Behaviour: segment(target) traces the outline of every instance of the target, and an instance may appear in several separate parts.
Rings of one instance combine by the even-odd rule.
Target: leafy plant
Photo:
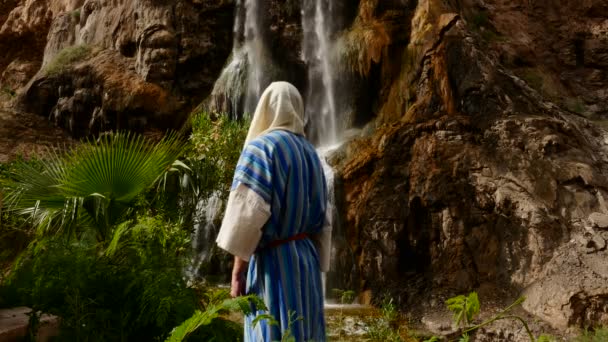
[[[239,310],[245,314],[250,314],[252,311],[252,304],[261,309],[266,310],[263,301],[256,296],[244,296],[231,299],[225,299],[221,302],[213,301],[206,307],[204,311],[198,310],[189,318],[173,330],[166,342],[181,342],[196,332],[200,338],[201,332],[201,328],[205,327],[209,327],[212,323],[216,322],[226,321],[220,316],[227,311],[235,311]],[[218,336],[216,331],[209,329],[205,332],[207,337],[215,340],[228,341],[224,336]],[[239,334],[241,333],[239,328]]]
[[[521,322],[528,336],[532,342],[537,341],[531,331],[526,321],[520,316],[509,314],[512,309],[525,301],[525,297],[521,297],[497,314],[490,318],[476,325],[471,325],[473,318],[479,313],[480,305],[477,294],[475,292],[471,292],[468,296],[461,295],[451,298],[446,301],[449,310],[453,312],[454,316],[454,320],[457,325],[461,327],[462,335],[461,341],[468,341],[468,333],[490,324],[498,320],[505,319],[513,319]]]
[[[189,160],[197,171],[190,173],[193,178],[191,184],[195,193],[205,196],[217,190],[227,193],[231,186],[233,174],[241,152],[247,134],[248,122],[231,120],[225,115],[214,117],[204,112],[194,116],[192,120],[192,134],[189,138],[192,146]]]
[[[113,240],[119,247],[112,250],[101,250],[98,242],[66,240],[62,238],[40,238],[34,241],[23,255],[17,260],[11,273],[0,289],[0,297],[5,298],[6,304],[18,306],[26,305],[37,311],[54,314],[62,318],[61,340],[93,341],[114,341],[147,340],[166,337],[173,327],[191,315],[199,305],[194,289],[188,287],[182,276],[182,272],[190,257],[188,250],[190,245],[189,233],[177,225],[166,222],[161,218],[145,217],[135,222],[123,223],[131,227],[126,230],[117,229]]]
[[[476,292],[472,292],[467,296],[461,295],[451,298],[446,301],[446,304],[449,310],[452,311],[454,321],[457,326],[468,326],[472,322],[474,317],[479,313],[480,309],[480,305],[478,297]]]
[[[381,316],[370,321],[367,328],[367,336],[370,341],[375,341],[379,342],[381,341],[398,342],[403,341],[399,333],[398,322],[399,314],[393,302],[392,298],[386,296],[383,300],[381,307]]]
[[[74,46],[66,47],[57,54],[48,64],[44,69],[45,73],[50,76],[59,74],[65,72],[69,68],[75,63],[80,61],[84,59],[90,55],[92,51],[91,47],[87,45],[76,45]]]
[[[353,303],[356,294],[355,292],[351,290],[333,289],[332,288],[332,292],[335,297],[339,298],[340,303],[343,304],[349,304]]]
[[[53,153],[49,160],[42,160],[39,165],[21,162],[16,163],[12,172],[13,181],[7,184],[7,203],[10,209],[29,218],[40,234],[59,234],[68,238],[84,233],[92,233],[98,241],[106,241],[111,235],[114,227],[129,218],[138,196],[148,190],[176,167],[186,167],[176,159],[183,152],[184,144],[177,135],[169,135],[155,144],[139,135],[127,133],[118,133],[100,137],[98,141],[87,141],[77,146],[64,155]]]

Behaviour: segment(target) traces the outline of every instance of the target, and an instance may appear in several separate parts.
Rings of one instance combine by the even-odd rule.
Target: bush
[[[60,74],[64,72],[68,69],[74,64],[86,58],[91,54],[92,48],[87,45],[76,45],[74,46],[66,47],[57,54],[47,65],[44,70],[46,75],[50,76]]]
[[[85,341],[119,341],[163,339],[169,334],[173,327],[192,315],[198,307],[198,300],[194,289],[188,287],[182,276],[182,271],[190,258],[187,252],[190,245],[189,234],[177,225],[165,222],[160,218],[144,218],[136,223],[126,222],[117,229],[109,248],[104,250],[97,243],[89,244],[84,241],[68,241],[64,239],[48,238],[36,241],[17,262],[13,272],[1,290],[0,295],[10,305],[27,305],[35,310],[60,316],[62,320],[61,334],[62,340]]]
[[[215,117],[206,113],[200,113],[192,117],[191,122],[192,132],[189,140],[190,145],[185,162],[191,168],[180,182],[182,189],[178,200],[172,199],[164,202],[169,204],[178,205],[178,207],[168,208],[168,211],[181,212],[180,219],[185,222],[194,222],[196,215],[202,215],[196,211],[197,204],[215,194],[225,202],[229,193],[235,168],[239,158],[247,134],[248,122],[230,120],[226,115]]]

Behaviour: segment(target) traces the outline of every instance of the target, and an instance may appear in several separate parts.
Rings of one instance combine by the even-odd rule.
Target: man
[[[252,323],[258,312],[245,318],[245,341],[278,341],[288,329],[297,341],[326,341],[321,271],[328,271],[331,236],[331,227],[327,212],[327,187],[321,163],[315,149],[304,136],[304,111],[302,98],[294,86],[285,82],[274,82],[262,94],[255,112],[241,156],[237,165],[224,219],[217,240],[218,246],[235,256],[232,278],[231,295],[256,294],[262,298],[278,325],[272,325],[266,320],[262,320],[254,327]]]

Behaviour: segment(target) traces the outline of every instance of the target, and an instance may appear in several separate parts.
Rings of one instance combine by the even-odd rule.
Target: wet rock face
[[[30,69],[20,65],[43,64],[38,73],[22,93],[20,104],[23,110],[50,117],[78,137],[109,129],[121,128],[144,129],[148,127],[179,127],[184,121],[189,111],[209,93],[231,49],[234,2],[230,1],[161,1],[151,0],[106,2],[97,0],[75,1],[37,1],[35,6],[29,1],[22,0],[22,7],[15,7],[8,16],[19,17],[29,29],[2,40],[13,44],[18,37],[22,42],[28,31],[34,31],[39,39],[37,53],[27,57],[15,56],[6,57],[11,66],[31,73],[15,87],[19,90],[33,75]],[[94,52],[65,61],[66,50],[82,45]],[[24,12],[37,14],[39,20],[46,18],[41,24],[23,17]],[[49,68],[57,64],[58,59],[62,64],[59,71],[49,72]],[[120,87],[137,84],[136,89]],[[150,98],[154,100],[148,105],[143,105]],[[161,96],[155,99],[151,93]],[[17,81],[13,78],[5,83]]]
[[[606,214],[608,151],[605,144],[606,133],[591,122],[570,112],[545,93],[534,87],[495,52],[500,47],[489,48],[481,33],[470,28],[465,13],[458,13],[459,6],[445,6],[436,1],[420,1],[413,10],[410,40],[405,46],[406,63],[400,65],[384,56],[377,66],[384,72],[392,70],[391,82],[374,95],[379,103],[374,128],[369,136],[350,142],[332,160],[338,169],[343,222],[340,228],[345,231],[346,245],[337,249],[338,268],[348,267],[348,256],[353,256],[358,278],[344,277],[345,287],[372,292],[372,300],[382,298],[386,291],[404,307],[423,305],[437,293],[459,294],[484,286],[508,289],[515,296],[524,293],[528,298],[523,307],[558,329],[607,323],[608,274],[602,265],[606,263]]]

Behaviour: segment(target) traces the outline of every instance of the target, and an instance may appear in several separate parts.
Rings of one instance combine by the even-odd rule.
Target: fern
[[[227,299],[219,304],[212,304],[207,307],[205,311],[196,311],[193,316],[174,329],[166,342],[180,342],[203,327],[208,326],[216,320],[221,319],[220,315],[222,312],[239,310],[245,314],[249,314],[252,313],[252,305],[261,310],[267,310],[263,302],[257,296],[245,296],[232,299]]]

